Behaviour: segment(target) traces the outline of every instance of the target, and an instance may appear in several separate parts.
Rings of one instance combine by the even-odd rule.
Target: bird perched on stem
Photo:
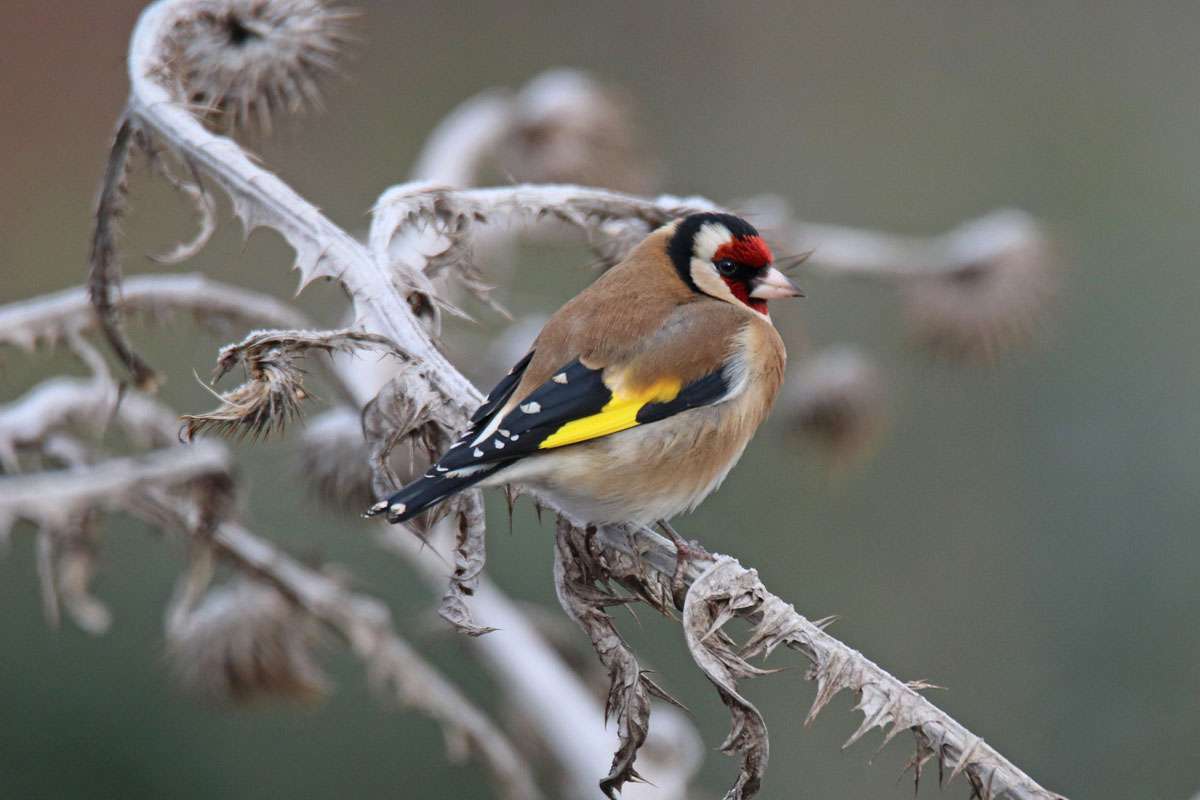
[[[470,486],[528,485],[579,517],[593,523],[659,524],[675,541],[682,559],[686,548],[667,520],[695,507],[722,482],[769,411],[782,382],[787,354],[767,311],[767,300],[803,295],[776,267],[770,249],[752,225],[730,214],[697,213],[675,221],[651,233],[627,257],[551,316],[529,351],[493,389],[460,439],[420,478],[370,509],[368,516],[387,512],[389,522],[403,522]]]

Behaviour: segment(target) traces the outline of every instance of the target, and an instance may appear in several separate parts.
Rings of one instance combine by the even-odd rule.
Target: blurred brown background
[[[579,66],[630,91],[670,192],[726,199],[775,191],[807,219],[931,233],[999,205],[1023,207],[1053,226],[1071,265],[1050,334],[1031,351],[983,368],[938,364],[906,344],[897,302],[881,287],[803,279],[809,299],[775,313],[788,342],[853,340],[873,349],[889,372],[893,429],[873,461],[835,483],[772,422],[719,493],[680,528],[760,569],[765,582],[810,616],[843,615],[834,632],[898,675],[948,686],[933,699],[1045,784],[1075,798],[1187,798],[1200,787],[1200,593],[1200,452],[1197,210],[1200,206],[1200,8],[1188,3],[806,3],[698,4],[378,3],[367,3],[345,79],[328,84],[327,110],[251,143],[271,167],[350,230],[361,229],[375,196],[405,176],[427,132],[459,101],[490,85],[516,86],[550,65]],[[106,638],[46,629],[40,614],[30,538],[19,530],[0,568],[0,797],[397,797],[489,797],[478,770],[449,764],[432,722],[380,708],[347,657],[331,653],[339,690],[319,708],[223,713],[176,696],[162,667],[161,616],[182,551],[124,520],[110,521],[98,589],[117,617]],[[0,47],[0,300],[8,301],[82,282],[93,199],[112,127],[126,93],[124,49],[141,2],[9,2]],[[287,440],[246,450],[246,521],[293,551],[348,563],[365,589],[387,598],[421,647],[477,697],[488,698],[487,680],[456,638],[429,621],[433,599],[398,562],[378,558],[356,522],[319,509],[300,484]],[[747,687],[766,712],[774,741],[765,797],[908,797],[895,778],[908,752],[900,742],[872,759],[872,744],[837,749],[857,723],[844,696],[808,730],[799,725],[812,691],[798,668]],[[689,706],[713,749],[727,732],[724,711],[688,659],[677,628],[642,613],[629,638]],[[289,295],[295,284],[281,242],[261,233],[244,246],[224,207],[222,232],[187,269]],[[490,574],[514,595],[553,607],[550,532],[524,512],[510,537],[501,523],[492,533]],[[157,183],[136,174],[125,253],[128,272],[151,269],[143,257],[192,232],[186,207]],[[505,300],[518,311],[550,310],[589,280],[583,249],[533,248]],[[207,373],[219,342],[179,324],[167,333],[136,332],[156,363],[174,366],[165,397],[186,411],[210,405],[189,372]],[[71,361],[8,354],[0,378],[1,401]],[[452,330],[451,355],[467,357],[502,321],[488,316],[481,331]],[[733,763],[712,751],[701,781],[717,797],[733,773]],[[300,302],[328,323],[341,306],[333,291],[316,289]]]

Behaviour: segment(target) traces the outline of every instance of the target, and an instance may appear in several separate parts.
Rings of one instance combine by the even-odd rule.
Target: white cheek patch
[[[693,239],[693,255],[690,266],[690,276],[697,287],[706,294],[730,302],[737,302],[736,298],[722,279],[718,275],[711,261],[720,247],[732,241],[732,234],[724,225],[714,222],[709,222],[700,227]]]
[[[717,273],[711,261],[705,261],[698,258],[693,258],[691,264],[690,275],[696,286],[704,293],[713,297],[734,303],[740,303],[725,282]]]
[[[711,262],[717,250],[723,245],[731,242],[733,238],[731,233],[723,224],[711,222],[700,227],[693,239],[693,258]]]

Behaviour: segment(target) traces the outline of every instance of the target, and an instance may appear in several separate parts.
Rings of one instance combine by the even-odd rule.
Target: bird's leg
[[[711,558],[710,554],[697,542],[688,542],[665,520],[658,520],[657,527],[671,539],[676,549],[676,566],[672,578],[672,592],[678,603],[685,595],[684,579],[688,562],[697,558]]]

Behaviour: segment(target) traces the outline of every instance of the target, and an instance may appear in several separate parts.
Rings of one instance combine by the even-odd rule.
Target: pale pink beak
[[[762,275],[753,279],[753,288],[749,294],[750,297],[765,300],[792,297],[805,297],[804,293],[794,284],[778,269],[771,267]]]

